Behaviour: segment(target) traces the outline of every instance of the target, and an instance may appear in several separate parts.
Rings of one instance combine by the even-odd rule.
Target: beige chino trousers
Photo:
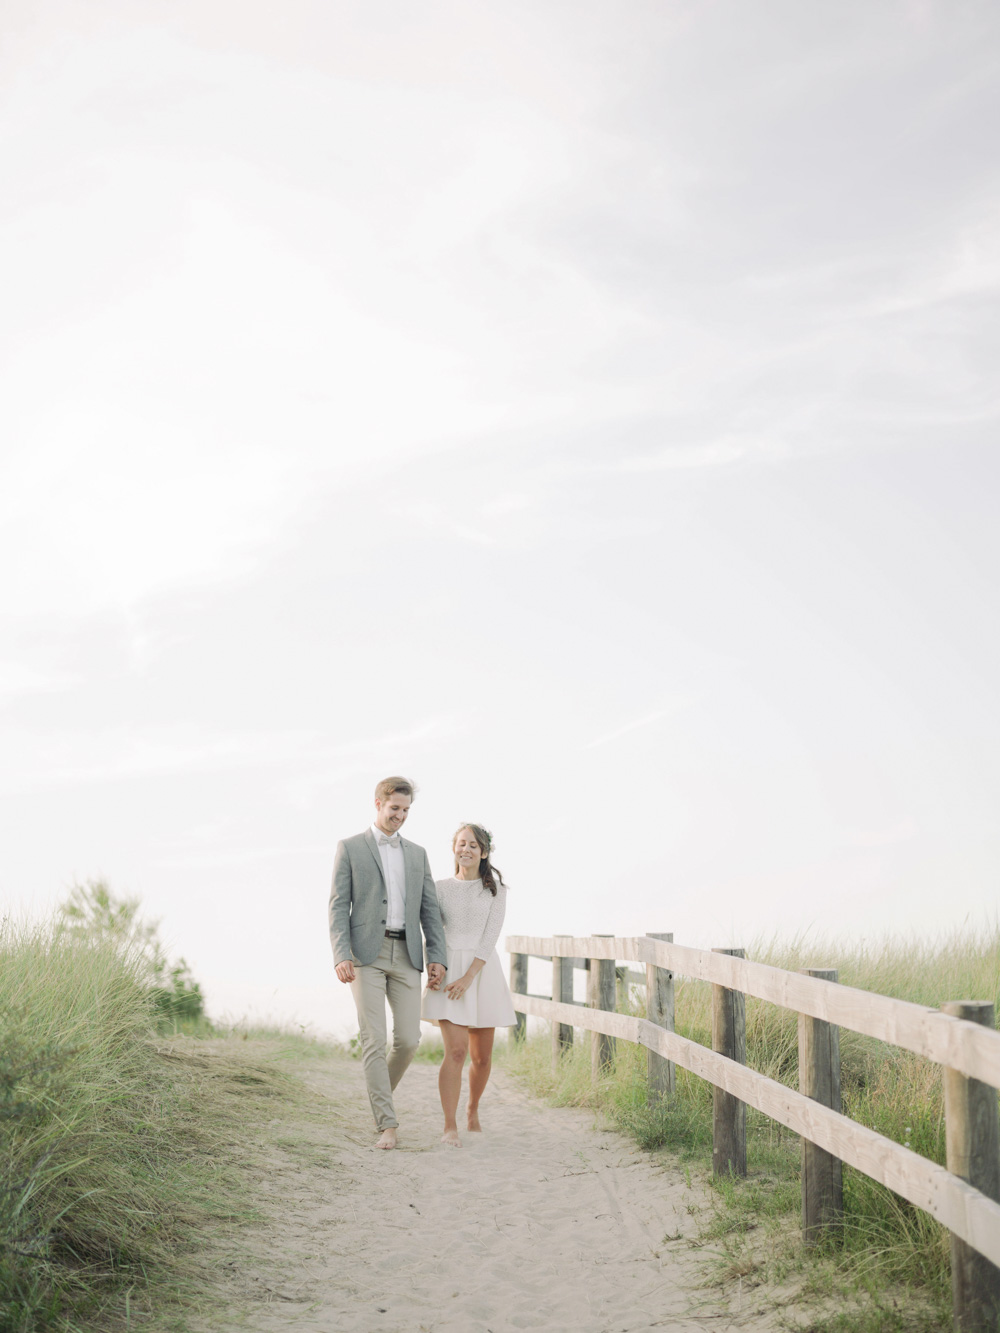
[[[359,965],[355,959],[355,979],[351,987],[358,1015],[363,1065],[371,1108],[378,1131],[399,1126],[391,1095],[411,1062],[420,1040],[420,1011],[422,975],[410,961],[405,941],[385,938],[378,957],[369,965]],[[393,1015],[393,1042],[387,1059],[386,999]]]

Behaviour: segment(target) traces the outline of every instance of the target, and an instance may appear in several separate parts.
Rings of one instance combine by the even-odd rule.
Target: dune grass
[[[154,1300],[183,1309],[184,1284],[203,1271],[213,1231],[249,1214],[241,1154],[252,1148],[253,1133],[269,1097],[294,1095],[292,1081],[233,1041],[206,1060],[205,1043],[162,1035],[155,1028],[156,1007],[143,961],[111,940],[4,922],[0,936],[0,1333],[135,1326]]]
[[[880,1328],[949,1326],[950,1257],[948,1233],[929,1216],[860,1173],[846,1168],[843,1228],[804,1280],[818,1291],[832,1270],[874,1297],[889,1282],[917,1292],[923,1307],[920,1314],[882,1311]],[[677,1068],[676,1094],[669,1103],[651,1107],[646,1099],[646,1050],[618,1041],[614,1069],[596,1085],[591,1078],[589,1041],[579,1033],[573,1050],[553,1073],[548,1030],[522,1044],[509,1043],[504,1057],[509,1067],[553,1103],[591,1106],[605,1115],[647,1149],[669,1149],[695,1169],[711,1171],[712,1085]],[[1000,923],[975,929],[968,928],[938,940],[891,937],[859,942],[759,940],[747,947],[747,957],[782,968],[837,967],[842,984],[935,1007],[950,999],[988,999],[1000,1007]],[[806,1259],[797,1231],[800,1202],[798,1137],[753,1109],[747,1108],[748,1180],[713,1182],[718,1207],[706,1226],[706,1236],[722,1242],[726,1270],[734,1274],[748,1263],[780,1279]],[[925,1059],[842,1029],[841,1035],[843,1111],[854,1119],[942,1164],[945,1150],[941,1069]],[[798,1086],[797,1015],[765,1002],[747,999],[747,1059],[749,1066],[790,1086]],[[678,977],[676,983],[676,1029],[681,1035],[711,1045],[711,986]],[[871,1310],[831,1315],[830,1329],[863,1328]],[[750,1260],[748,1233],[756,1228],[769,1237],[767,1260]],[[621,1008],[642,1013],[644,990],[636,987]]]

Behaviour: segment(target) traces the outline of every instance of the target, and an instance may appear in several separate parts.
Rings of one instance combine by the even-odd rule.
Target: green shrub
[[[155,1035],[156,1005],[149,983],[148,958],[139,947],[112,935],[47,926],[21,927],[7,921],[0,932],[0,1333],[76,1328],[83,1321],[98,1319],[131,1289],[134,1309],[151,1274],[173,1274],[182,1245],[208,1217],[232,1215],[232,1197],[219,1161],[234,1137],[236,1110],[217,1111],[226,1086],[197,1074]]]
[[[76,939],[106,942],[125,951],[143,976],[161,1026],[169,1030],[183,1023],[195,1022],[204,1017],[204,997],[183,957],[171,966],[158,936],[159,922],[144,922],[139,916],[139,898],[120,898],[113,894],[105,881],[97,880],[74,886],[68,899],[58,910],[61,930]]]

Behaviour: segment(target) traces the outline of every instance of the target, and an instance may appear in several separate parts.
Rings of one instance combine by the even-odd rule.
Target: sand
[[[661,1164],[617,1133],[600,1130],[590,1112],[549,1108],[532,1100],[504,1073],[496,1070],[481,1107],[484,1133],[464,1133],[460,1150],[442,1146],[435,1066],[414,1064],[396,1094],[401,1146],[394,1152],[376,1151],[360,1064],[344,1060],[310,1065],[299,1073],[324,1101],[297,1143],[276,1133],[277,1153],[258,1202],[269,1218],[237,1256],[221,1261],[226,1280],[216,1309],[204,1311],[204,1329],[298,1330],[302,1333],[472,1333],[532,1329],[586,1333],[636,1333],[640,1330],[771,1330],[781,1326],[772,1304],[734,1279],[720,1285],[710,1250],[698,1242],[698,1213],[705,1205],[705,1186],[689,1185],[681,1168]]]

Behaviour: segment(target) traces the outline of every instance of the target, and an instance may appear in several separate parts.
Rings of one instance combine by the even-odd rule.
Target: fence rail
[[[917,1053],[966,1075],[1000,1088],[1000,1036],[976,1023],[958,1019],[934,1009],[720,953],[673,944],[649,936],[631,937],[574,937],[569,943],[588,952],[581,957],[641,962],[730,988]],[[556,938],[511,936],[506,940],[507,951],[550,960]]]
[[[837,1221],[840,1211],[840,1163],[844,1161],[935,1217],[951,1232],[955,1324],[964,1333],[997,1329],[1000,1315],[1000,1129],[995,1088],[1000,1087],[1000,1034],[993,1029],[993,1005],[966,1001],[948,1006],[954,1014],[839,985],[832,971],[814,977],[748,961],[737,952],[691,949],[651,935],[636,937],[508,937],[514,1006],[520,1015],[532,1015],[552,1022],[554,1059],[571,1041],[574,1026],[595,1033],[594,1072],[608,1065],[615,1038],[637,1043],[650,1051],[650,1096],[670,1095],[675,1064],[710,1082],[715,1090],[713,1163],[717,1172],[746,1173],[744,1107],[748,1104],[801,1136],[803,1143],[803,1227],[808,1241]],[[928,1057],[945,1067],[948,1165],[944,1168],[839,1113],[839,1026]],[[742,996],[748,994],[799,1013],[800,1092],[746,1067]],[[713,1050],[673,1032],[673,973],[713,984]],[[621,969],[625,980],[647,984],[647,1018],[614,1013],[614,965],[620,961],[646,964],[645,976]],[[528,957],[552,961],[555,999],[526,993]],[[566,976],[576,964],[589,966],[588,1006],[572,1003]]]

